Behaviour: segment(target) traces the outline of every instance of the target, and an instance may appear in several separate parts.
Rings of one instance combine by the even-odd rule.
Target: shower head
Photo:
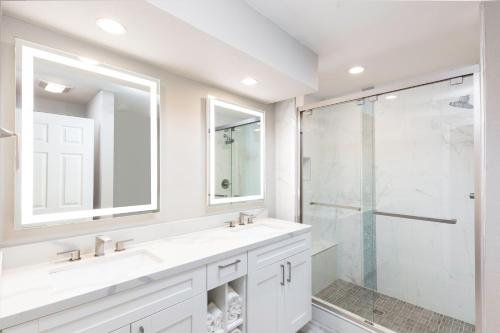
[[[464,96],[460,96],[458,100],[459,101],[453,101],[449,103],[450,106],[460,108],[468,109],[472,109],[473,107],[473,106],[470,102],[470,95],[466,95]]]
[[[234,139],[231,138],[231,137],[226,134],[223,135],[223,136],[225,140],[225,144],[230,144],[234,143]]]

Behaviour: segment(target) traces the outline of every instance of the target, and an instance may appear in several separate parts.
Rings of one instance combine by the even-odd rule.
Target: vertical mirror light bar
[[[153,208],[155,211],[158,207],[158,141],[158,100],[159,88],[156,82],[150,82],[150,134],[151,166],[151,188],[151,202],[150,204]]]
[[[209,190],[210,204],[218,204],[235,202],[239,202],[264,199],[265,159],[265,118],[263,112],[249,109],[244,107],[219,100],[212,96],[208,96],[207,98],[209,118],[209,165],[210,173]],[[215,197],[215,108],[217,105],[226,109],[232,110],[252,115],[259,118],[260,122],[260,193],[256,195],[238,197],[220,198]]]
[[[209,160],[210,178],[209,182],[210,200],[210,204],[216,204],[215,187],[215,99],[212,95],[207,97],[209,112]]]
[[[22,45],[21,52],[21,56],[22,62],[21,66],[22,76],[22,103],[21,114],[22,134],[20,139],[21,147],[21,199],[22,221],[30,222],[33,215],[33,114],[34,102],[33,98],[34,90],[33,86],[34,64],[33,49]]]
[[[38,224],[45,224],[53,222],[119,214],[156,210],[158,202],[158,155],[157,135],[158,131],[158,85],[155,81],[143,78],[109,68],[87,63],[80,60],[28,46],[29,42],[21,46],[22,54],[22,111],[21,118],[22,128],[21,147],[22,151],[21,192],[21,225]],[[33,112],[34,98],[33,93],[34,61],[35,57],[68,66],[148,87],[150,91],[151,159],[151,204],[122,207],[96,209],[68,212],[33,215]]]

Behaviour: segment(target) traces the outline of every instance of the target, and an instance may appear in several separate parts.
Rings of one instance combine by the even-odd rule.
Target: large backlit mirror
[[[255,200],[264,199],[264,143],[265,136],[264,113],[259,111],[222,101],[209,95],[207,99],[207,108],[209,128],[209,201],[210,205]]]
[[[17,199],[16,219],[21,226],[29,226],[54,223],[89,221],[107,216],[153,211],[157,210],[158,152],[158,80],[109,67],[90,59],[78,57],[23,41],[16,40],[16,120],[21,146],[19,176],[17,180]]]

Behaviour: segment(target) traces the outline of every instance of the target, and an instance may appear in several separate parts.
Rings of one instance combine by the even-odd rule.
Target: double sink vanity
[[[154,332],[206,332],[207,304],[214,301],[224,311],[226,304],[224,291],[231,285],[243,299],[243,313],[237,324],[241,332],[262,333],[295,332],[311,319],[310,226],[267,218],[258,218],[253,224],[220,227],[139,243],[119,244],[121,251],[114,251],[110,247],[103,255],[85,254],[78,260],[64,260],[4,270],[1,279],[0,310],[0,327],[2,333],[75,332],[149,333]],[[231,331],[224,314],[223,332]],[[68,258],[74,258],[70,252]]]

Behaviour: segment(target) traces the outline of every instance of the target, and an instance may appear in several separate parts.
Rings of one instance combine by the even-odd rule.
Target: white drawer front
[[[155,281],[152,279],[145,285],[125,291],[54,314],[39,319],[39,332],[64,333],[73,332],[71,333],[109,332],[161,310],[206,291],[206,267],[198,269]]]
[[[255,250],[248,252],[248,271],[254,271],[261,268],[279,261],[306,250],[311,248],[311,237],[310,233],[305,233],[288,239],[287,239],[274,244],[259,248]]]
[[[224,259],[214,263],[207,265],[207,288],[212,289],[225,283],[240,277],[246,275],[247,271],[247,254],[245,253],[225,259]]]

